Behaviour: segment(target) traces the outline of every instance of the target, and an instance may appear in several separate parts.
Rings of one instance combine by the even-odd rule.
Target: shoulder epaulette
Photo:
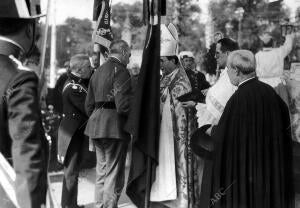
[[[62,92],[64,92],[68,87],[72,87],[72,89],[77,90],[78,88],[79,92],[83,92],[87,93],[87,91],[84,87],[79,84],[72,82],[67,83],[64,87]]]
[[[9,56],[9,57],[16,65],[19,70],[32,71],[33,71],[33,70],[25,66],[20,62],[22,61],[20,61],[12,55]]]

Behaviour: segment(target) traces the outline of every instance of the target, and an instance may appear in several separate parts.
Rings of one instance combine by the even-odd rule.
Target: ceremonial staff
[[[56,1],[54,0],[47,0],[47,4],[46,19],[45,26],[42,38],[42,50],[40,62],[39,84],[40,102],[41,104],[42,102],[43,96],[46,96],[46,93],[43,93],[45,88],[47,88],[46,77],[45,63],[46,51],[48,38],[49,21],[50,17],[50,13],[53,1]],[[49,174],[47,173],[48,192],[46,208],[58,208],[59,206],[57,202],[54,197],[53,191],[51,187],[51,182]],[[50,165],[51,155],[51,139],[50,135],[47,134],[47,129],[45,129],[45,135],[49,144],[48,166]]]
[[[40,75],[39,73],[40,83],[39,92],[41,93],[43,88],[45,87],[44,85],[46,84],[45,73],[45,58],[46,54],[47,38],[48,31],[49,25],[49,17],[51,6],[51,0],[47,0],[47,4],[46,19],[45,27],[44,32],[42,38],[42,50],[40,62]]]

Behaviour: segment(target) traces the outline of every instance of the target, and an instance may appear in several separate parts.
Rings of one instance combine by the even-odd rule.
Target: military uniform
[[[47,143],[42,125],[39,105],[38,92],[38,78],[34,72],[22,70],[15,60],[19,56],[20,48],[11,41],[0,40],[0,94],[2,98],[0,101],[0,152],[9,159],[12,155],[12,161],[16,174],[16,191],[17,199],[22,208],[40,208],[41,204],[45,204],[47,184],[46,185],[47,155]]]
[[[63,102],[63,117],[60,124],[58,131],[58,161],[64,164],[64,174],[61,204],[63,208],[66,207],[76,207],[77,205],[78,173],[79,175],[79,163],[82,158],[83,145],[85,137],[84,134],[85,125],[88,118],[85,112],[84,105],[87,92],[87,84],[88,80],[82,80],[74,75],[70,74],[70,78],[66,82],[62,92]]]
[[[131,91],[131,82],[130,75],[125,65],[123,65],[117,58],[111,57],[93,74],[89,84],[88,94],[86,100],[86,110],[90,117],[88,121],[85,133],[89,138],[93,139],[96,149],[97,164],[96,169],[96,180],[95,193],[96,207],[116,208],[118,200],[121,194],[124,185],[125,169],[125,162],[128,143],[130,136],[123,129],[128,116]]]

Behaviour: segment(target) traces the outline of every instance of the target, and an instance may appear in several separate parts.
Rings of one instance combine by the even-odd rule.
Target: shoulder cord
[[[80,91],[82,91],[86,93],[87,93],[87,90],[81,85],[76,83],[72,80],[71,82],[67,83],[64,87],[62,91],[63,92],[70,86],[76,85],[75,86],[79,87]]]

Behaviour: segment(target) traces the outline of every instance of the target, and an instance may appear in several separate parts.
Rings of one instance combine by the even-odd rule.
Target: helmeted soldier
[[[38,95],[38,78],[34,72],[25,70],[20,63],[19,59],[23,56],[30,53],[31,49],[34,48],[36,19],[43,15],[39,15],[37,10],[33,11],[31,8],[40,10],[37,4],[30,4],[30,1],[20,0],[0,0],[0,95],[2,98],[0,101],[0,151],[12,163],[16,173],[16,194],[19,205],[23,208],[40,208],[42,204],[45,204],[46,194],[47,145],[41,119]]]
[[[79,207],[77,204],[79,165],[82,158],[83,147],[85,137],[84,132],[86,122],[88,118],[85,112],[85,101],[89,79],[92,73],[92,66],[91,68],[89,57],[83,54],[79,54],[72,57],[70,61],[70,67],[68,75],[69,77],[66,82],[62,91],[63,105],[63,117],[60,124],[58,132],[58,161],[64,164],[64,174],[61,204],[63,208],[74,208]]]

